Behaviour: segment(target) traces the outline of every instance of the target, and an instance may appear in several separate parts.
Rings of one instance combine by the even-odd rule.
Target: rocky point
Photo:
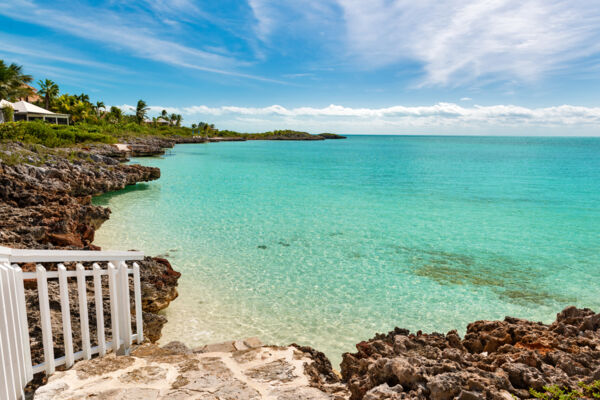
[[[555,321],[550,325],[509,317],[501,321],[479,321],[469,324],[464,339],[455,332],[424,334],[420,332],[413,334],[407,330],[398,328],[387,334],[381,334],[356,346],[359,352],[344,354],[341,369],[342,376],[352,394],[351,400],[401,399],[464,400],[508,400],[531,397],[529,389],[543,391],[544,386],[555,385],[572,390],[577,388],[579,382],[589,383],[600,378],[600,315],[588,309],[569,307],[558,314]]]

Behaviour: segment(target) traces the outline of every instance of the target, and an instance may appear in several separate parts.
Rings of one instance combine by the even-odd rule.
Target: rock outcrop
[[[529,389],[541,390],[544,385],[557,385],[575,390],[579,382],[589,382],[600,379],[600,315],[588,309],[569,307],[558,314],[555,322],[550,325],[509,317],[502,321],[479,321],[469,324],[463,340],[454,330],[446,334],[412,334],[406,330],[397,328],[386,335],[380,334],[368,341],[357,344],[357,354],[344,353],[342,366],[342,376],[352,394],[351,400],[401,399],[464,400],[509,400],[514,398],[530,398]]]
[[[40,146],[5,143],[0,145],[0,245],[16,248],[73,249],[99,249],[92,244],[96,229],[109,218],[110,210],[90,203],[92,196],[121,189],[128,185],[158,179],[160,175],[160,169],[134,165],[126,165],[119,162],[120,152],[108,145],[94,146],[90,148],[50,149]],[[147,339],[157,341],[166,318],[158,313],[177,297],[177,281],[180,276],[165,259],[147,257],[140,263],[144,328]],[[28,282],[26,286],[27,306],[33,359],[34,363],[43,361],[37,288],[34,282]],[[48,285],[56,356],[61,356],[63,339],[58,286],[56,281],[51,280]],[[77,351],[80,345],[76,283],[71,281],[70,293],[73,322],[74,343]],[[92,286],[88,290],[89,315],[95,315]],[[91,337],[95,338],[96,333],[95,318],[90,318]],[[106,318],[106,333],[110,338],[110,320]],[[109,302],[105,300],[105,315],[109,315]],[[35,265],[23,265],[24,269],[34,270]],[[57,266],[45,265],[51,270]]]
[[[39,146],[31,147],[9,144],[0,149],[3,153],[19,157],[19,162],[14,162],[10,165],[0,160],[0,244],[20,248],[91,248],[95,230],[109,217],[110,210],[90,204],[92,196],[121,189],[128,185],[158,179],[160,175],[160,169],[133,165],[125,165],[110,157],[81,149],[76,150],[52,151]]]
[[[347,390],[337,382],[325,383],[313,375],[315,360],[312,353],[293,346],[286,347],[262,346],[253,339],[254,346],[245,345],[239,350],[226,344],[213,346],[216,350],[208,352],[195,352],[180,343],[171,343],[162,348],[152,345],[144,345],[133,351],[131,356],[111,356],[77,363],[73,369],[53,375],[47,385],[36,391],[35,400],[53,400],[94,397],[108,400],[115,399],[223,399],[249,400],[268,399],[293,400],[343,400],[348,398]]]

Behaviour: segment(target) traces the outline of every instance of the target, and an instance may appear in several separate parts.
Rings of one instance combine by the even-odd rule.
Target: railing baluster
[[[132,336],[131,327],[131,319],[130,300],[128,278],[128,268],[126,262],[120,262],[118,268],[118,275],[117,273],[119,295],[118,296],[118,302],[120,337],[122,343],[119,349],[119,354],[128,354],[132,343],[131,334]]]
[[[140,345],[143,341],[143,319],[141,299],[141,292],[140,269],[138,263],[133,263],[134,281],[134,290],[135,302],[136,320],[137,342]]]
[[[77,280],[79,303],[79,308],[81,323],[81,333],[82,343],[83,359],[91,359],[91,350],[88,315],[87,300],[87,291],[85,275],[84,276],[85,270],[82,264],[78,263],[76,268],[77,274]]]
[[[49,304],[46,270],[41,264],[36,267],[37,274],[38,294],[39,300],[40,318],[43,340],[45,366],[45,370],[47,375],[54,373],[55,367],[53,343]]]
[[[99,355],[103,357],[106,353],[106,346],[104,326],[103,298],[102,287],[101,270],[100,266],[96,263],[93,264],[94,288],[95,300],[97,333],[98,339]]]
[[[62,314],[63,336],[65,351],[65,364],[68,369],[74,364],[74,355],[71,322],[68,285],[65,266],[63,264],[59,264],[58,269],[61,309]]]
[[[120,344],[118,309],[118,301],[117,272],[114,264],[109,262],[108,265],[109,289],[110,299],[111,319],[112,337],[112,348],[115,353],[119,350]]]
[[[32,378],[31,367],[31,359],[29,345],[29,337],[27,325],[27,316],[25,308],[24,290],[22,276],[22,272],[18,265],[10,266],[7,265],[9,279],[8,283],[11,288],[12,296],[12,304],[14,328],[14,334],[16,349],[18,369],[19,387],[23,396],[22,390]]]
[[[26,384],[33,379],[32,363],[31,358],[30,341],[28,324],[24,286],[23,273],[20,267],[14,264],[14,284],[17,291],[17,299],[18,311],[20,319],[20,331],[24,370],[24,377],[25,381],[24,384]]]

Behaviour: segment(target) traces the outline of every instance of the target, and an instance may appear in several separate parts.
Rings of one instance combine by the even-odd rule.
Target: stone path
[[[223,343],[192,351],[177,342],[161,348],[154,345],[143,345],[136,349],[131,356],[108,356],[78,363],[70,370],[57,373],[51,377],[47,385],[40,388],[35,395],[36,400],[98,399],[107,400],[156,400],[160,399],[245,400],[265,399],[282,400],[343,400],[349,398],[345,387],[339,383],[327,382],[315,375],[314,360],[310,354],[293,346],[285,347],[260,346],[258,341],[250,339],[245,341]]]

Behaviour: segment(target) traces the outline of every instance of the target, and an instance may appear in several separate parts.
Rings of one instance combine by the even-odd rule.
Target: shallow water
[[[318,142],[255,142],[179,145],[163,158],[136,159],[140,164],[161,167],[162,179],[96,198],[94,203],[111,206],[112,216],[97,233],[95,244],[112,249],[140,249],[151,255],[166,255],[181,274],[179,297],[166,311],[169,322],[163,332],[163,342],[176,339],[194,345],[252,336],[277,344],[302,343],[323,350],[337,365],[343,351],[353,351],[355,343],[398,326],[415,330],[464,332],[467,323],[477,319],[497,319],[509,315],[549,322],[566,304],[600,309],[600,139],[576,138],[413,137],[391,136],[354,136],[346,140]]]

